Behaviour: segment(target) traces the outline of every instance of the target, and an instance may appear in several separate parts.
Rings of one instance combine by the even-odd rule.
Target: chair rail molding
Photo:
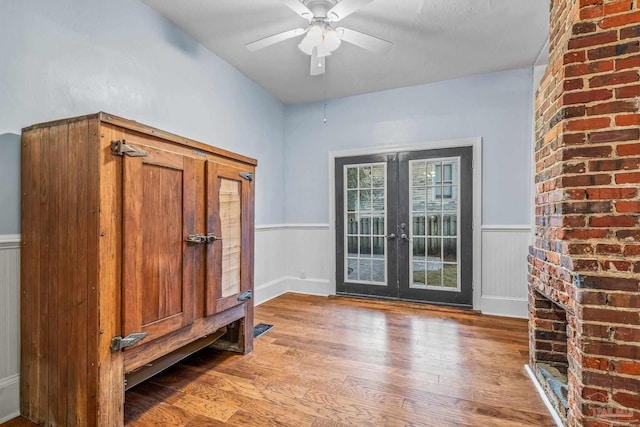
[[[0,235],[0,249],[7,248],[19,248],[20,246],[21,239],[21,235],[17,234],[11,234],[9,235]]]

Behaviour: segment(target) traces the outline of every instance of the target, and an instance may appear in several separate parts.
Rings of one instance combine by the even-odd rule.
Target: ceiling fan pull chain
[[[325,124],[327,123],[326,114],[326,108],[327,102],[325,98],[324,104],[323,119],[323,123]]]
[[[323,73],[324,97],[323,116],[323,123],[326,124],[327,122],[326,116],[327,96],[326,77],[326,70],[324,74]]]

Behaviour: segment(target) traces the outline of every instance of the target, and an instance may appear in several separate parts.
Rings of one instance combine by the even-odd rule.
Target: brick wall
[[[568,425],[597,427],[640,424],[640,116],[639,109],[640,87],[640,0],[551,0],[550,62],[536,99],[536,145],[535,149],[536,211],[536,239],[529,255],[531,364],[536,367],[536,356],[545,345],[544,299],[566,312],[569,407],[566,421]]]

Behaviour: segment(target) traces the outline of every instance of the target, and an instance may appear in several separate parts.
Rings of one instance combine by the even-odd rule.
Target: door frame
[[[328,152],[329,228],[329,252],[330,271],[329,284],[333,294],[336,294],[336,239],[335,234],[336,230],[335,221],[336,194],[335,189],[335,162],[336,158],[381,154],[385,154],[402,151],[419,151],[461,147],[472,147],[473,167],[472,171],[473,181],[473,212],[472,216],[473,256],[472,266],[473,306],[473,310],[479,310],[481,301],[482,277],[481,267],[482,263],[482,235],[481,231],[482,225],[482,137],[477,137],[446,140],[430,141],[409,145],[403,145],[372,147],[332,151]]]

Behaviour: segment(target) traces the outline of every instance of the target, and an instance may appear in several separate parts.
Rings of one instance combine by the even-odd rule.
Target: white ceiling
[[[164,15],[209,49],[285,103],[297,103],[345,96],[456,78],[464,76],[534,65],[548,35],[549,0],[376,0],[341,21],[339,25],[394,42],[391,50],[381,56],[346,43],[326,59],[326,76],[309,77],[309,58],[296,47],[302,37],[291,39],[252,53],[243,47],[246,43],[288,30],[306,26],[307,22],[297,15],[280,0],[142,0]]]

